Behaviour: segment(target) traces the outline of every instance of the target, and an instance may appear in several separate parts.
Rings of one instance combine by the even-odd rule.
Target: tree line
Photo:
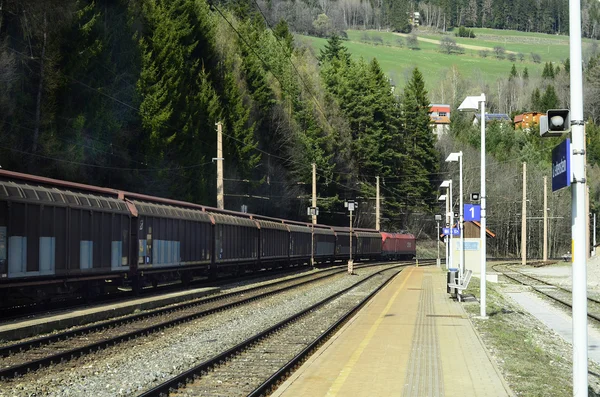
[[[404,91],[391,92],[393,88],[376,61],[352,60],[338,37],[332,37],[321,55],[296,43],[287,22],[269,20],[265,4],[240,1],[207,2],[203,0],[3,0],[0,15],[0,166],[7,169],[179,199],[215,206],[216,199],[216,130],[215,123],[222,122],[224,134],[225,207],[238,211],[244,203],[253,213],[304,220],[310,200],[311,163],[316,162],[321,223],[347,224],[344,199],[360,201],[357,226],[374,227],[375,176],[382,177],[384,226],[389,229],[404,229],[413,212],[431,213],[435,200],[439,160],[428,125],[429,100],[421,74],[415,68]]]
[[[415,12],[420,13],[419,24],[445,32],[461,26],[506,29],[553,34],[569,34],[568,0],[436,0],[414,1],[379,0],[318,0],[314,1],[272,0],[257,0],[271,21],[285,20],[289,22],[293,30],[310,34],[327,36],[333,31],[342,31],[346,29],[387,29],[407,33],[412,29],[414,21],[408,16]],[[584,37],[600,38],[600,3],[595,0],[582,0],[582,33]]]

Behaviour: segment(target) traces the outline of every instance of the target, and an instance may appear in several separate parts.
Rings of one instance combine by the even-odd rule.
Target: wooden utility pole
[[[527,229],[526,214],[526,162],[523,162],[523,186],[522,191],[523,189],[522,196],[522,220],[521,241],[522,261],[522,265],[526,265],[527,233],[526,234]]]
[[[223,174],[223,162],[222,139],[222,122],[216,123],[217,127],[217,156],[215,160],[217,161],[217,209],[224,209],[224,197]]]
[[[317,200],[316,179],[316,163],[312,163],[312,207],[315,208],[317,207]],[[313,224],[317,224],[317,217],[316,212],[312,217],[312,222]]]
[[[548,221],[547,192],[547,176],[544,176],[544,187],[543,210],[543,260],[545,263],[548,259],[548,236],[547,231]]]
[[[380,229],[380,193],[379,180],[379,176],[376,176],[376,230],[379,231]]]

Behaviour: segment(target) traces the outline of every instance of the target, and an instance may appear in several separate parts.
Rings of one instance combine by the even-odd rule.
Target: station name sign
[[[552,154],[552,192],[556,191],[571,185],[571,171],[570,162],[571,158],[570,153],[570,139],[567,139],[553,149]]]

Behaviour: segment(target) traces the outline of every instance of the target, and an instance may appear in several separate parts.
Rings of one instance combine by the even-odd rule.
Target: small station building
[[[480,275],[481,265],[481,251],[480,253],[481,243],[480,236],[481,224],[476,221],[466,221],[464,224],[464,236],[465,258],[465,270],[471,270],[474,275]],[[460,236],[454,236],[453,239],[452,253],[453,261],[453,267],[458,268],[460,261]],[[488,229],[486,228],[487,238],[495,238],[496,235]]]

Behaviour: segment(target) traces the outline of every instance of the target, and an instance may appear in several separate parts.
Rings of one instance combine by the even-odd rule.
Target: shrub
[[[497,59],[504,59],[505,55],[505,51],[504,47],[500,46],[495,46],[493,50]]]
[[[377,36],[372,36],[372,40],[377,46],[378,44],[383,45],[384,43],[384,42],[381,36],[379,36],[375,35]]]
[[[475,37],[474,30],[472,29],[464,28],[466,27],[463,26],[459,27],[459,31],[456,33],[454,34],[458,37],[476,38]]]
[[[414,34],[410,34],[406,39],[407,47],[414,50],[419,49],[419,46],[417,36]]]
[[[456,42],[452,38],[445,36],[441,39],[440,44],[440,51],[446,53],[446,54],[459,53],[463,53],[464,51],[463,47],[458,46]]]
[[[489,51],[487,50],[481,50],[480,49],[479,54],[482,58],[487,58],[488,54],[489,56]]]
[[[541,56],[539,54],[535,53],[532,52],[531,55],[532,61],[535,63],[541,63]]]

